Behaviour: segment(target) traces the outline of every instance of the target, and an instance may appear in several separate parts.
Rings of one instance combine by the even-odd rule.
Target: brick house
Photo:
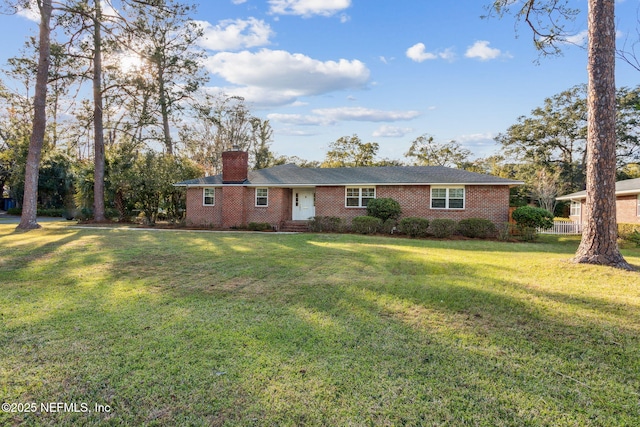
[[[353,217],[365,215],[367,202],[374,198],[392,198],[400,202],[403,217],[416,216],[430,219],[447,218],[458,220],[469,218],[486,218],[497,224],[509,221],[509,188],[522,182],[462,170],[436,166],[410,166],[339,168],[303,168],[290,164],[252,171],[248,171],[248,153],[240,151],[223,152],[223,174],[176,183],[177,187],[186,187],[186,220],[188,225],[229,228],[255,222],[267,222],[277,229],[282,229],[298,221],[305,221],[314,216],[337,216],[349,223]]]
[[[640,223],[640,178],[635,178],[616,182],[616,217],[618,223]],[[586,191],[581,191],[556,198],[560,201],[571,201],[570,214],[571,220],[578,223],[582,223],[586,217]]]

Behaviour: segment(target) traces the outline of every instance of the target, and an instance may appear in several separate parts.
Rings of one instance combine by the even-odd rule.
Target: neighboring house
[[[348,223],[356,216],[366,215],[366,206],[369,200],[376,198],[393,198],[400,203],[403,217],[416,216],[430,219],[447,218],[458,220],[469,218],[486,218],[497,224],[509,221],[509,188],[523,183],[489,175],[438,166],[413,167],[305,168],[290,164],[248,172],[248,153],[240,151],[223,152],[223,173],[218,175],[181,182],[174,185],[186,188],[186,221],[188,225],[229,228],[255,222],[267,222],[279,230],[293,221],[304,221],[315,216],[327,216],[340,217]]]
[[[618,223],[640,223],[640,178],[625,180],[616,182],[616,215]],[[586,191],[581,191],[556,198],[560,201],[571,201],[570,218],[575,222],[582,223],[586,218]]]

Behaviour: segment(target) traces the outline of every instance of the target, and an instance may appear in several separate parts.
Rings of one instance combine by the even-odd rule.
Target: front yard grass
[[[10,403],[36,403],[37,413],[0,411],[0,425],[59,426],[138,425],[251,426],[463,426],[634,426],[640,418],[640,273],[569,263],[578,243],[578,237],[543,236],[538,243],[415,240],[347,235],[160,232],[134,230],[84,230],[52,222],[43,229],[24,233],[14,232],[14,225],[0,225],[0,401]],[[622,251],[630,263],[640,268],[640,249],[626,248]],[[41,403],[68,403],[59,412],[43,411]],[[109,409],[95,413],[95,404]]]

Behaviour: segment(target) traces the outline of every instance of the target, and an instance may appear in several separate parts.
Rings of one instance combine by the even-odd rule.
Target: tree
[[[151,116],[158,116],[161,130],[159,139],[164,145],[167,154],[174,154],[175,144],[172,137],[171,122],[180,111],[184,109],[187,101],[195,102],[194,95],[207,80],[201,65],[204,53],[196,48],[196,40],[202,36],[202,28],[195,22],[188,18],[188,14],[194,10],[194,6],[181,4],[173,0],[158,0],[152,8],[145,2],[132,2],[131,12],[134,16],[133,22],[127,28],[125,33],[128,39],[127,46],[139,55],[142,63],[136,74],[135,81],[139,84],[144,84],[154,96],[152,104],[158,107],[153,109],[149,102],[145,103],[145,112]],[[148,120],[147,124],[154,123]]]
[[[21,219],[17,229],[27,230],[41,228],[36,219],[37,211],[37,200],[39,168],[46,129],[46,109],[47,87],[50,59],[50,36],[51,32],[50,23],[53,9],[51,0],[38,0],[37,5],[40,12],[38,55],[38,65],[36,79],[36,87],[34,97],[34,111],[33,122],[25,173],[25,186]]]
[[[585,187],[584,168],[587,128],[586,87],[581,84],[545,100],[543,106],[533,110],[530,117],[520,117],[517,124],[510,126],[505,133],[499,135],[494,139],[505,148],[505,154],[533,166],[534,170],[547,169],[558,170],[564,182],[569,183],[568,190],[577,192]]]
[[[554,213],[556,208],[557,203],[556,198],[560,192],[564,192],[563,190],[564,186],[558,171],[554,172],[548,169],[544,168],[537,171],[532,186],[532,198],[537,201],[540,208],[547,210],[549,212]]]
[[[436,143],[433,137],[425,134],[420,136],[413,141],[409,150],[404,156],[415,158],[414,165],[431,166],[461,167],[468,159],[471,153],[470,151],[460,146],[460,144],[454,141],[450,141],[446,143]]]
[[[222,172],[222,152],[235,148],[249,152],[249,163],[255,169],[266,167],[278,163],[267,147],[273,134],[268,120],[264,121],[252,115],[243,98],[235,96],[228,97],[221,96],[216,98],[207,97],[196,109],[197,117],[189,123],[184,124],[180,130],[180,138],[185,145],[187,155],[203,168],[207,175],[214,175]]]
[[[355,133],[352,137],[344,136],[335,141],[330,144],[324,162],[320,165],[325,168],[346,167],[375,166],[375,157],[379,148],[379,143],[363,143]]]
[[[625,269],[632,269],[630,265],[624,260],[617,245],[617,231],[615,198],[616,158],[616,117],[615,58],[616,53],[614,12],[616,0],[588,0],[588,95],[587,100],[588,122],[586,168],[587,191],[586,210],[587,214],[581,242],[574,259],[576,263],[585,263],[607,265]],[[510,0],[492,1],[491,9],[501,15],[515,8],[517,17],[525,20],[532,29],[536,46],[544,53],[557,53],[559,48],[557,42],[567,35],[558,16],[574,20],[578,12],[568,7],[566,2],[555,0],[527,0],[523,3],[515,3]],[[547,16],[547,24],[540,23]]]
[[[585,188],[585,172],[587,128],[587,85],[579,85],[546,99],[543,106],[534,109],[529,116],[518,117],[518,122],[496,137],[496,141],[502,145],[506,154],[521,162],[532,165],[535,170],[546,169],[559,171],[561,180],[567,184],[566,191],[579,191]],[[632,89],[622,87],[616,91],[617,166],[621,168],[628,163],[637,161],[640,154],[640,139],[639,135],[640,111],[637,107],[640,102],[640,87]]]
[[[269,146],[272,139],[273,129],[271,128],[269,120],[262,120],[255,118],[253,125],[253,147],[254,169],[261,169],[270,167],[274,164],[275,160],[274,154],[270,150]]]

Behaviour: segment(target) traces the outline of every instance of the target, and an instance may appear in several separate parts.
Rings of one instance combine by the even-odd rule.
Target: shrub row
[[[270,223],[262,222],[249,222],[247,226],[247,229],[251,231],[263,231],[272,230],[273,228]]]
[[[359,216],[352,219],[352,223],[351,227],[353,232],[363,234],[373,234],[381,231],[383,225],[383,221],[379,218],[371,216]]]
[[[496,226],[489,220],[478,218],[465,219],[458,222],[450,219],[435,219],[431,221],[425,218],[417,217],[409,217],[403,218],[398,222],[392,219],[383,222],[380,218],[369,216],[361,216],[353,218],[352,222],[351,231],[362,234],[372,234],[381,232],[390,233],[397,231],[414,238],[432,235],[438,238],[447,238],[457,233],[470,238],[485,238],[494,237],[497,232]]]
[[[309,230],[313,232],[339,232],[343,231],[344,227],[344,222],[342,218],[331,216],[316,216],[311,218],[308,222]]]

